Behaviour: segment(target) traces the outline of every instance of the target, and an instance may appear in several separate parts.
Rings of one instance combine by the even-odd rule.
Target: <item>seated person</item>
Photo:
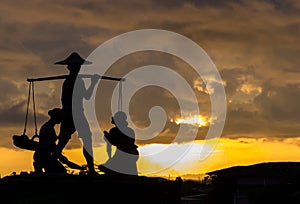
[[[48,111],[48,114],[51,118],[45,123],[42,126],[39,133],[39,139],[38,146],[33,156],[34,160],[34,164],[33,162],[35,172],[38,173],[46,172],[47,173],[67,173],[67,169],[62,165],[64,164],[73,169],[84,170],[85,168],[68,160],[66,156],[65,158],[61,153],[57,159],[51,156],[56,146],[57,137],[54,126],[57,124],[60,124],[62,115],[62,110],[58,108],[53,109]]]
[[[104,136],[106,141],[117,148],[114,155],[110,158],[109,158],[107,162],[98,166],[99,170],[107,174],[138,175],[136,163],[139,157],[139,153],[137,149],[139,147],[135,143],[135,135],[134,130],[129,127],[128,126],[126,113],[119,111],[112,118],[111,123],[116,126],[112,128],[108,132],[104,130]]]

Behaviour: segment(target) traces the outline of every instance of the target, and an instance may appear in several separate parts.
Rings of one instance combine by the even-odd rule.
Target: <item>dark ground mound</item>
[[[169,180],[157,177],[151,177],[137,176],[133,177],[127,176],[110,176],[101,174],[97,175],[49,175],[43,174],[41,175],[29,174],[22,175],[6,176],[0,180],[0,189],[1,203],[4,204],[55,204],[66,204],[89,203],[148,203],[158,204],[160,203],[181,204],[181,182]]]

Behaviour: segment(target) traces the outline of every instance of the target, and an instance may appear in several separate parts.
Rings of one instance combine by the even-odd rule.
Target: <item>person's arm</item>
[[[91,83],[89,87],[85,92],[84,97],[86,100],[89,100],[91,97],[95,86],[100,78],[100,76],[95,74],[95,76],[94,74],[91,78]]]
[[[110,132],[104,131],[104,136],[105,140],[106,140],[112,145],[117,146],[119,143],[119,136],[118,134],[119,132],[116,127],[112,128],[108,131]]]
[[[104,137],[104,139],[106,143],[106,150],[109,160],[111,158],[112,152],[112,144],[108,141],[106,137]],[[107,133],[106,130],[105,132]]]

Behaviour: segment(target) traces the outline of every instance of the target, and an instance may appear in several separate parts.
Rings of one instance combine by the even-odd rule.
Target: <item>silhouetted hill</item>
[[[206,173],[209,175],[228,175],[253,176],[251,175],[260,176],[290,176],[296,173],[299,173],[300,169],[300,162],[267,162],[263,163],[260,163],[247,166],[235,166],[218,170]]]
[[[207,203],[243,203],[262,204],[266,203],[279,204],[293,204],[300,203],[300,162],[268,162],[245,166],[236,166],[206,173],[211,177],[212,190],[207,197]]]

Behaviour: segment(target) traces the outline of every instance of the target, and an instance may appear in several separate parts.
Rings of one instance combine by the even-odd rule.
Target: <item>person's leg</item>
[[[35,152],[33,156],[34,163],[33,161],[34,171],[37,173],[41,173],[43,172],[42,168],[43,170],[40,157],[40,156],[38,152]]]
[[[93,153],[92,142],[91,135],[90,137],[84,138],[82,138],[83,148],[83,154],[86,160],[89,173],[95,173],[94,162]]]
[[[71,138],[71,135],[73,135],[67,132],[69,131],[61,131],[58,138],[58,142],[56,147],[57,155],[58,156],[62,151],[67,144]]]
[[[54,158],[58,158],[62,151],[65,147],[71,138],[72,134],[75,132],[75,128],[73,122],[74,121],[69,121],[72,119],[66,118],[61,122],[60,127],[60,131],[59,133],[57,146],[56,146],[54,151],[53,152],[53,156]]]
[[[67,144],[70,139],[72,134],[68,133],[71,131],[65,131],[61,129],[58,139],[58,141],[57,145],[54,150],[52,155],[53,155],[54,158],[58,158],[64,148]]]
[[[78,133],[78,136],[81,140],[83,147],[83,154],[87,163],[88,170],[90,174],[96,173],[94,166],[93,150],[92,143],[92,133],[90,129],[89,124],[86,118],[85,117],[84,112],[81,112],[81,114],[78,114],[77,117],[78,121],[80,121],[81,122],[76,125],[76,129]]]
[[[43,172],[42,168],[43,169],[40,163],[36,161],[34,161],[33,164],[34,168],[34,172],[37,173],[42,173]]]

